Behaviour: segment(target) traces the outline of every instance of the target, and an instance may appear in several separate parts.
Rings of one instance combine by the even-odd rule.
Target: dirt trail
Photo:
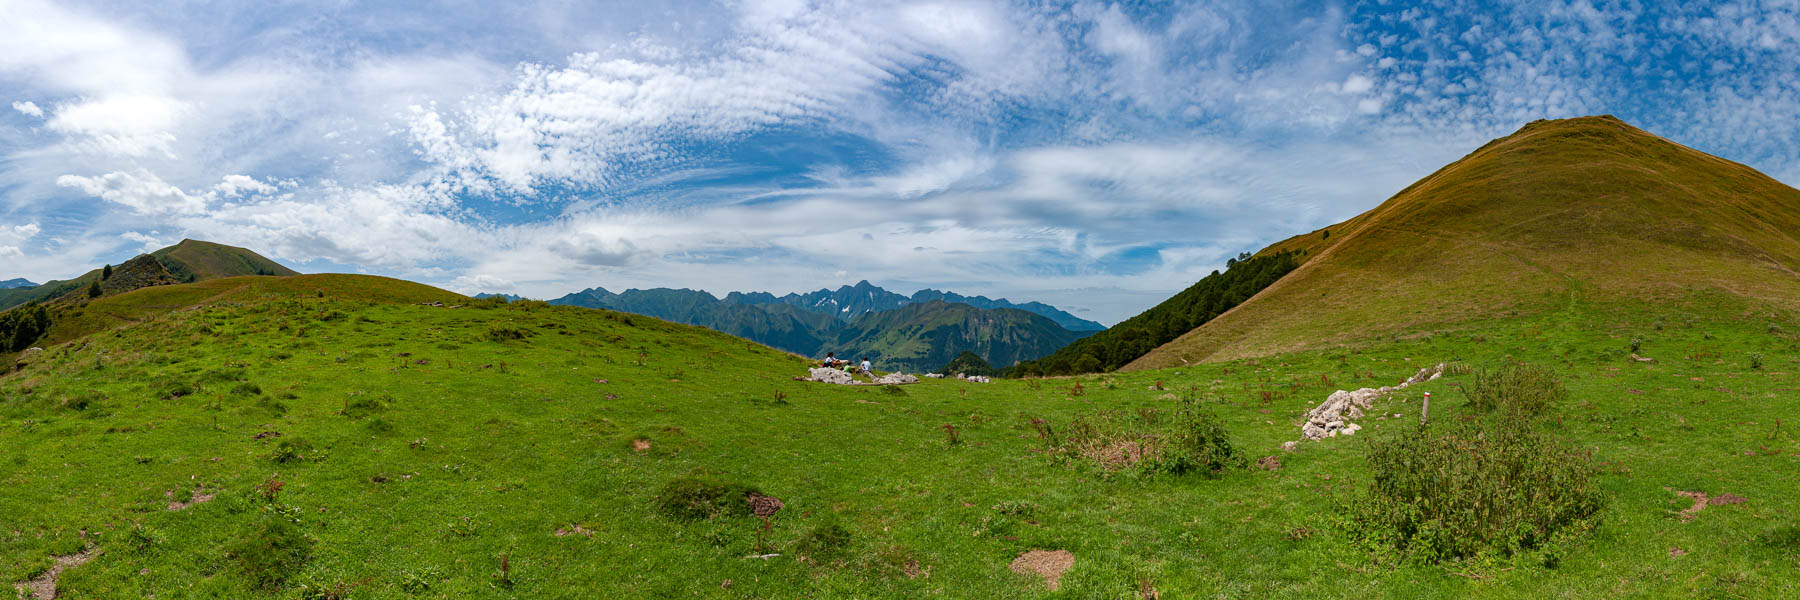
[[[57,596],[57,579],[63,571],[87,563],[99,555],[102,551],[95,545],[75,554],[55,557],[55,564],[38,577],[31,580],[15,584],[15,588],[25,597],[37,600],[54,600]]]

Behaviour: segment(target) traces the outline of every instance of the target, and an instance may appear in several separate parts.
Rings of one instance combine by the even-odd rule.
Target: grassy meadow
[[[1800,594],[1800,427],[1791,411],[1800,405],[1800,321],[1707,294],[1660,306],[1570,304],[1556,311],[1315,351],[1152,371],[982,384],[935,380],[902,387],[842,387],[797,381],[806,360],[706,330],[604,311],[537,305],[448,308],[414,303],[469,301],[361,276],[302,276],[238,285],[156,287],[106,299],[120,306],[157,307],[65,336],[0,381],[0,582],[37,578],[59,557],[98,548],[95,559],[60,573],[62,598],[739,598],[1790,597]],[[1410,562],[1351,536],[1353,515],[1371,480],[1365,449],[1417,425],[1420,393],[1432,392],[1434,422],[1465,420],[1464,373],[1408,388],[1379,402],[1356,435],[1278,448],[1298,436],[1303,413],[1335,390],[1391,385],[1438,361],[1482,368],[1517,360],[1554,368],[1570,395],[1545,415],[1548,433],[1590,453],[1605,503],[1591,530],[1528,552],[1436,563]],[[1050,448],[1044,428],[1066,435],[1080,423],[1148,428],[1187,398],[1213,411],[1248,462],[1274,454],[1281,468],[1174,474]],[[760,520],[734,504],[708,519],[678,519],[658,498],[677,479],[757,489],[784,502],[759,549]],[[1007,566],[1031,549],[1068,550],[1076,557],[1056,590]],[[1691,503],[1678,490],[1745,498],[1684,516]],[[145,299],[185,288],[190,309]]]

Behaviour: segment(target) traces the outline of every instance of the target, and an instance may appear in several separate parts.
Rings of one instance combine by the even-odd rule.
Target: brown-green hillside
[[[1305,264],[1245,303],[1125,366],[1128,371],[1263,355],[1450,327],[1473,320],[1546,311],[1577,301],[1678,299],[1697,289],[1713,289],[1782,307],[1800,307],[1800,192],[1746,166],[1682,146],[1608,116],[1534,122],[1469,154],[1399,192],[1380,206],[1337,225],[1279,242],[1261,252],[1304,251]]]
[[[196,240],[184,240],[178,244],[136,257],[119,265],[116,274],[125,276],[114,280],[109,278],[102,286],[104,292],[109,295],[147,286],[179,282],[191,282],[250,275],[291,276],[299,273],[247,249]],[[0,310],[36,301],[48,301],[71,296],[79,296],[92,282],[103,279],[103,268],[96,268],[70,280],[53,280],[37,287],[0,290]]]

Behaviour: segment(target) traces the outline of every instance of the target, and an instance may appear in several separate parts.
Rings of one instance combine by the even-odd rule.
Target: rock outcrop
[[[1415,384],[1433,380],[1443,375],[1446,365],[1441,363],[1421,370],[1416,374],[1396,386],[1385,386],[1378,388],[1364,388],[1352,391],[1339,390],[1330,395],[1327,400],[1307,413],[1307,420],[1302,426],[1303,439],[1316,440],[1339,435],[1353,435],[1362,428],[1351,419],[1361,419],[1364,415],[1364,410],[1370,407],[1375,400],[1388,394]]]

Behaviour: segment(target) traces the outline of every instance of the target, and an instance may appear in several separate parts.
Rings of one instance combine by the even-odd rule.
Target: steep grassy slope
[[[1017,309],[980,309],[964,304],[931,301],[904,305],[896,309],[865,313],[837,332],[836,340],[825,345],[819,352],[834,351],[840,357],[855,360],[869,357],[880,370],[903,370],[916,373],[936,371],[963,351],[972,351],[992,364],[1010,365],[1046,355],[1092,332],[1070,332],[1045,317]]]
[[[1787,474],[1800,468],[1800,436],[1773,423],[1789,412],[1800,378],[1794,315],[1753,311],[1727,295],[1622,309],[1579,303],[1541,316],[1471,324],[1477,331],[1153,372],[980,384],[933,380],[892,392],[791,381],[804,361],[707,330],[615,313],[526,303],[484,310],[416,305],[455,296],[423,286],[357,276],[303,276],[150,288],[92,304],[141,311],[144,320],[51,348],[0,383],[0,587],[38,575],[58,557],[94,548],[93,560],[60,573],[68,598],[317,598],[334,589],[356,598],[892,598],[1489,597],[1791,597],[1800,592],[1800,549],[1774,534],[1799,525],[1800,501]],[[1598,528],[1557,549],[1555,569],[1533,556],[1435,566],[1392,564],[1345,540],[1342,505],[1371,478],[1360,453],[1368,442],[1416,422],[1418,392],[1433,392],[1438,419],[1457,420],[1464,375],[1427,383],[1385,400],[1371,413],[1404,413],[1405,420],[1365,420],[1365,433],[1281,451],[1302,412],[1337,388],[1393,383],[1428,363],[1457,357],[1480,366],[1521,359],[1554,366],[1571,388],[1558,432],[1594,452],[1607,504]],[[1065,433],[1109,415],[1168,415],[1178,394],[1202,398],[1251,456],[1280,455],[1281,471],[1234,471],[1217,478],[1144,474],[1051,455],[1032,419]],[[740,513],[687,522],[658,511],[659,489],[694,474],[758,488],[787,505],[772,521],[767,552],[755,549],[759,520]],[[302,551],[288,576],[258,584],[241,553],[272,522],[289,522]],[[1014,556],[1031,549],[1068,549],[1075,558],[1058,591],[1007,569]],[[1684,518],[1680,489],[1748,498]],[[1625,359],[1632,337],[1658,364]]]
[[[1579,299],[1670,299],[1694,289],[1714,289],[1790,307],[1800,303],[1800,193],[1750,168],[1678,145],[1607,116],[1531,123],[1406,188],[1376,208],[1340,224],[1275,244],[1262,252],[1305,251],[1306,262],[1299,269],[1238,308],[1131,363],[1135,370],[1325,346],[1349,340],[1451,326],[1470,320],[1503,315],[1539,313]]]

